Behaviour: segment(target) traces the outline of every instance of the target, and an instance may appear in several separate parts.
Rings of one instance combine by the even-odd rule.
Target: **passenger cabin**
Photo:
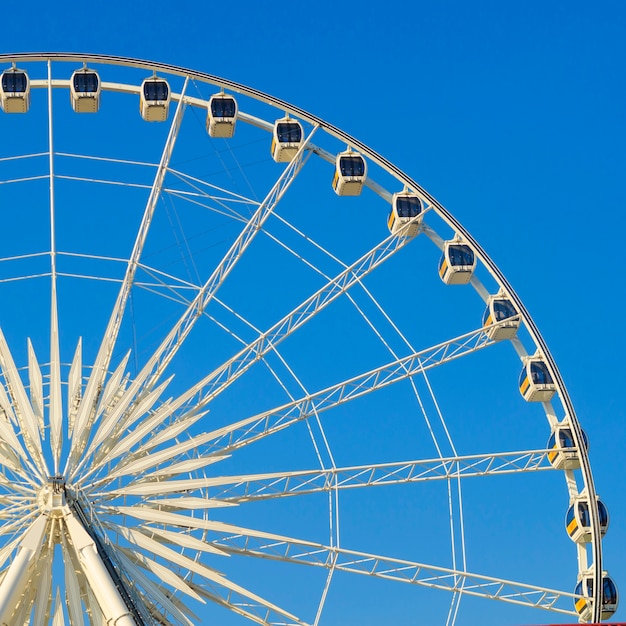
[[[275,121],[273,132],[273,137],[271,147],[271,152],[273,159],[277,162],[290,162],[299,150],[303,140],[303,129],[301,124],[297,121],[287,117]]]
[[[581,495],[572,503],[567,512],[566,517],[566,529],[569,536],[573,541],[579,544],[589,543],[592,539],[591,527],[589,511],[589,500],[586,495]],[[598,516],[599,520],[601,537],[604,537],[608,529],[609,521],[608,511],[605,505],[597,498]]]
[[[519,391],[527,402],[550,402],[556,391],[556,387],[545,363],[540,357],[532,357],[527,360],[520,374],[519,381]]]
[[[589,622],[593,617],[593,574],[591,570],[587,570],[579,579],[578,583],[575,588],[575,592],[579,597],[574,601],[575,608],[581,622]],[[601,620],[608,620],[615,612],[618,605],[618,593],[616,585],[608,575],[607,571],[602,571],[602,597]]]
[[[93,113],[98,112],[99,108],[101,86],[99,77],[97,73],[86,68],[73,72],[70,82],[70,92],[72,108],[75,112],[82,113]]]
[[[517,332],[520,322],[518,313],[511,301],[505,297],[500,295],[496,295],[489,298],[482,322],[485,331],[490,340],[496,341],[513,338]]]
[[[391,209],[388,218],[388,228],[393,235],[400,235],[406,237],[413,237],[418,234],[422,219],[421,216],[423,209],[422,202],[418,196],[409,192],[405,189],[403,192],[394,194],[392,198]]]
[[[170,99],[171,96],[169,84],[164,80],[155,76],[144,80],[141,86],[140,97],[140,111],[144,120],[151,122],[161,122],[166,120],[168,116]]]
[[[360,195],[367,173],[367,165],[365,159],[359,154],[348,149],[348,150],[337,155],[335,165],[335,171],[332,184],[334,191],[340,196],[356,196]]]
[[[550,463],[555,469],[564,470],[580,469],[580,457],[574,441],[570,424],[565,420],[554,427],[548,442],[547,448],[551,451],[548,454],[548,459]],[[588,450],[588,440],[584,431],[582,431],[584,448]]]
[[[30,104],[30,82],[26,72],[14,67],[3,72],[0,78],[0,105],[5,113],[24,113],[28,111]]]
[[[233,97],[222,93],[212,95],[209,101],[206,123],[206,128],[208,133],[211,137],[222,138],[231,138],[234,133],[238,109],[236,101]]]
[[[466,284],[470,281],[476,266],[476,259],[473,251],[469,245],[461,243],[457,240],[445,241],[444,244],[443,253],[438,266],[439,275],[444,283],[453,285],[462,284]]]

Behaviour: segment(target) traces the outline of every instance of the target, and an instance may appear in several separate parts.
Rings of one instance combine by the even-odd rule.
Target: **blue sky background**
[[[2,51],[81,51],[139,57],[194,68],[261,89],[328,120],[371,146],[416,179],[457,217],[481,243],[520,294],[556,358],[591,444],[590,454],[598,491],[609,508],[612,524],[605,542],[606,564],[621,590],[626,594],[626,501],[621,493],[626,480],[623,452],[626,430],[623,398],[626,343],[623,330],[624,288],[625,123],[626,7],[622,2],[504,2],[362,2],[343,7],[335,1],[321,0],[316,3],[240,2],[234,6],[182,1],[173,4],[160,1],[65,7],[32,2],[24,13],[10,17],[3,28]],[[625,601],[614,619],[626,619]]]

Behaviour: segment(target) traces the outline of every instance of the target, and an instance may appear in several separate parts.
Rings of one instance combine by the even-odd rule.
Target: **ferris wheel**
[[[542,621],[541,608],[562,621],[608,619],[617,609],[617,589],[603,565],[602,542],[610,516],[595,490],[584,434],[555,361],[523,303],[489,256],[456,218],[414,180],[364,144],[321,119],[272,96],[219,77],[159,63],[99,55],[3,54],[0,84],[0,199],[4,232],[0,270],[0,624],[115,624],[119,626],[259,623],[273,625],[474,623],[477,612],[483,624]]]

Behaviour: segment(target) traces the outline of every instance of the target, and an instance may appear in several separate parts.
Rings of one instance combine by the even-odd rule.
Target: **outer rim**
[[[329,134],[362,152],[372,161],[407,186],[422,194],[445,222],[470,243],[476,255],[487,270],[514,303],[532,340],[540,349],[558,387],[561,400],[571,425],[574,442],[578,449],[584,486],[590,502],[596,502],[596,493],[588,453],[583,443],[583,434],[571,399],[555,360],[539,330],[519,296],[499,269],[480,245],[450,212],[413,179],[382,156],[357,139],[333,125],[292,104],[261,91],[221,77],[174,65],[128,57],[89,53],[77,53],[42,52],[36,53],[11,53],[0,54],[0,63],[57,61],[62,62],[87,62],[143,68],[152,71],[160,71],[173,75],[194,79],[228,89],[287,111],[312,124],[317,124]],[[593,557],[593,578],[594,582],[593,605],[593,622],[601,622],[602,585],[597,582],[602,580],[602,549],[599,518],[597,508],[590,506],[590,516]]]

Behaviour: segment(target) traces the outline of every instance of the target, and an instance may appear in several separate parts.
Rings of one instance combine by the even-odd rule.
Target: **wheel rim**
[[[2,116],[5,132],[24,133],[24,119],[47,109],[51,122],[46,136],[49,143],[24,159],[6,159],[3,182],[30,179],[5,185],[5,189],[28,189],[23,193],[41,194],[43,190],[32,188],[52,180],[48,193],[49,246],[33,239],[21,254],[18,247],[2,261],[7,273],[4,283],[9,298],[34,302],[30,310],[51,310],[48,339],[33,337],[33,346],[20,362],[13,335],[19,336],[21,323],[7,315],[4,333],[13,332],[2,348],[2,368],[7,397],[0,400],[14,422],[5,436],[12,441],[11,432],[17,431],[18,444],[6,452],[8,464],[21,450],[27,458],[6,475],[21,485],[7,486],[7,497],[13,497],[15,513],[7,513],[4,536],[6,577],[21,572],[15,549],[32,527],[26,525],[43,513],[53,520],[41,532],[36,527],[31,536],[48,537],[50,544],[58,544],[78,571],[89,569],[75,560],[80,558],[72,546],[80,541],[80,531],[64,531],[66,505],[101,552],[110,553],[112,585],[123,588],[122,601],[131,606],[132,620],[150,622],[150,603],[174,622],[183,620],[180,607],[165,596],[156,602],[156,591],[148,586],[159,578],[178,591],[178,598],[210,600],[244,619],[277,623],[285,619],[304,623],[323,622],[326,601],[337,571],[368,572],[361,563],[368,562],[372,576],[385,567],[389,574],[384,576],[398,579],[407,568],[419,584],[462,591],[468,596],[473,594],[472,585],[476,585],[481,596],[494,595],[492,591],[504,578],[471,576],[467,573],[464,520],[459,475],[476,460],[477,449],[461,455],[448,432],[448,421],[440,419],[438,403],[430,395],[430,380],[423,375],[444,351],[443,361],[450,362],[453,348],[460,354],[472,354],[488,346],[477,317],[474,325],[457,328],[454,316],[446,319],[455,331],[415,347],[416,335],[410,332],[405,336],[386,315],[387,306],[397,314],[403,305],[416,305],[414,300],[400,298],[381,309],[378,301],[363,290],[363,281],[371,275],[374,287],[382,288],[374,279],[374,266],[383,268],[395,261],[400,270],[426,258],[421,251],[413,257],[408,254],[416,244],[424,248],[426,238],[442,249],[444,240],[456,236],[472,247],[480,266],[472,282],[474,289],[485,302],[490,294],[504,293],[520,314],[523,336],[510,341],[522,360],[539,350],[558,388],[558,401],[544,410],[552,426],[567,416],[579,454],[581,471],[566,471],[570,499],[584,489],[592,502],[596,497],[588,456],[582,442],[583,435],[561,376],[548,348],[517,294],[485,252],[456,219],[412,179],[362,143],[323,121],[278,99],[235,83],[190,70],[137,60],[91,55],[1,55],[0,61],[16,63],[31,73],[32,109],[27,116]],[[408,394],[418,407],[426,400],[433,405],[424,411],[421,434],[432,435],[433,462],[424,466],[434,475],[437,464],[455,468],[444,481],[451,521],[448,535],[452,550],[447,564],[435,563],[422,567],[418,557],[408,558],[409,551],[381,558],[376,553],[346,547],[344,534],[338,527],[340,519],[354,524],[350,510],[344,514],[338,468],[344,468],[352,481],[365,470],[357,460],[361,452],[357,447],[353,462],[336,463],[337,443],[329,443],[328,424],[321,415],[324,410],[341,412],[344,402],[335,400],[360,384],[367,389],[369,375],[343,386],[341,382],[378,368],[377,376],[391,376],[413,382]],[[287,476],[286,471],[294,468],[255,469],[255,474],[284,473],[242,482],[246,485],[263,481],[262,490],[275,481],[322,480],[311,497],[325,497],[326,541],[319,539],[321,519],[316,520],[318,527],[309,531],[318,538],[294,536],[264,528],[252,529],[241,523],[242,537],[237,538],[236,523],[221,521],[231,519],[232,512],[216,507],[214,491],[222,488],[226,503],[238,502],[241,510],[254,497],[231,492],[224,474],[212,470],[232,463],[231,475],[250,475],[254,458],[241,463],[229,460],[203,465],[199,457],[215,451],[244,455],[245,445],[207,448],[208,441],[197,439],[190,458],[179,455],[166,460],[171,463],[187,461],[186,469],[194,474],[183,479],[200,481],[195,497],[212,498],[212,504],[199,515],[193,502],[177,503],[179,514],[154,504],[155,493],[176,494],[186,487],[174,484],[172,477],[165,491],[130,485],[144,474],[161,483],[163,474],[153,471],[158,465],[141,465],[141,455],[156,455],[165,443],[148,448],[149,426],[188,417],[191,438],[218,427],[207,426],[204,418],[195,419],[194,411],[204,411],[193,403],[198,393],[211,395],[205,407],[213,412],[222,411],[227,437],[218,439],[216,434],[212,441],[225,442],[232,433],[241,433],[258,424],[253,417],[236,432],[227,425],[258,414],[259,424],[268,417],[264,414],[273,407],[282,407],[285,421],[297,411],[311,418],[302,423],[313,424],[304,434],[310,438],[308,455],[320,466],[313,473]],[[94,132],[94,119],[85,120],[63,110],[56,92],[68,94],[70,73],[80,68],[79,62],[99,70],[103,84],[103,109],[97,116],[106,116],[107,97],[121,91],[115,109],[137,117],[138,133],[127,137],[146,142],[148,154],[158,146],[159,159],[152,159],[149,165],[121,147],[124,156],[114,159],[106,130],[97,138],[104,143],[105,158],[86,151],[90,142],[74,137],[78,152],[61,147],[68,138],[62,134],[65,128]],[[242,561],[254,554],[260,562],[272,557],[293,563],[293,551],[303,552],[300,561],[318,565],[324,570],[315,605],[303,617],[241,586],[236,572],[223,579],[201,564],[208,562],[219,571],[221,564],[218,552],[227,552]],[[224,147],[225,157],[215,150],[198,154],[183,122],[195,116],[203,117],[209,97],[220,87],[240,100],[235,139],[246,138],[234,148]],[[120,181],[134,206],[131,236],[123,236],[115,225],[101,223],[110,216],[103,208],[118,201],[118,195],[105,195],[99,200],[100,222],[72,228],[71,198],[80,198],[83,186],[114,188]],[[356,210],[350,198],[327,198],[306,175],[329,186],[322,175],[333,176],[330,164],[346,145],[366,157],[374,170],[366,183],[367,189]],[[411,246],[406,238],[389,237],[381,209],[404,187],[419,195],[426,205],[422,233]],[[44,589],[54,577],[49,565],[55,550],[41,552],[35,560],[39,565],[24,569],[24,578],[13,584],[0,583],[0,594],[8,616],[25,616],[27,611],[42,611],[49,620],[56,610],[35,593],[15,608],[14,588],[41,580]],[[132,97],[139,97],[142,71],[144,78],[155,72],[171,81],[172,101],[168,122],[158,129],[145,124],[133,110]],[[306,141],[291,162],[285,165],[272,163],[269,154],[269,134],[274,122],[286,113],[304,123]],[[344,238],[330,243],[338,247],[342,258],[336,259],[330,247],[316,247],[325,230],[311,220],[301,219],[292,198],[293,189],[308,199],[316,194],[330,207],[323,216]],[[186,303],[199,292],[200,286],[205,285],[202,320],[209,328],[201,332],[191,311],[179,332],[190,330],[189,341],[174,349],[178,335],[163,343],[164,334],[185,311]],[[597,511],[590,506],[592,543],[578,548],[579,573],[592,567],[595,582],[602,574],[602,555]],[[194,376],[185,368],[185,358],[204,371],[194,379],[203,381],[198,388],[183,385],[175,388],[174,399],[182,406],[171,411],[163,404],[168,392],[150,395],[147,390],[159,388],[172,371],[182,372],[193,382]],[[308,371],[305,359],[301,375],[291,364],[298,361],[298,351],[312,351],[318,344],[330,352],[321,371]],[[181,514],[180,510],[194,520],[186,536],[178,535],[178,542],[186,541],[195,547],[178,545],[178,556],[165,550],[174,528],[180,528],[181,518],[164,516]],[[346,241],[353,229],[341,214],[347,205],[367,225],[359,234],[369,245],[358,246]],[[224,164],[226,157],[230,160],[220,178],[202,177],[193,160]],[[189,347],[193,343],[205,342],[215,348],[215,355],[208,368]],[[408,457],[382,457],[378,462],[367,460],[369,471],[384,472],[383,463],[404,463]],[[238,395],[257,395],[261,388],[268,396],[259,398],[257,412],[242,404]],[[224,593],[198,588],[188,579],[195,566],[195,578],[209,580]],[[348,333],[351,324],[363,324],[362,331],[370,337],[367,351],[359,347],[359,333]],[[79,594],[84,573],[74,580],[70,574],[65,583],[68,596]],[[461,594],[455,593],[445,612],[448,622],[455,621]],[[74,351],[79,334],[86,338],[93,337],[99,346],[89,345],[83,354]],[[183,204],[206,209],[212,203],[211,219],[180,208]],[[572,593],[558,596],[571,606],[568,611],[550,598],[541,603],[571,613]],[[268,255],[256,236],[257,226],[263,227],[264,246],[274,246],[280,254]],[[342,360],[341,355],[352,350],[366,366],[351,372],[354,356]],[[13,227],[28,232],[28,220],[40,215],[32,211]],[[249,279],[257,269],[256,281],[263,279],[263,270],[273,278],[261,291],[257,282]],[[143,367],[158,345],[163,350],[149,371]],[[102,601],[83,591],[82,603],[100,607]],[[410,464],[413,472],[432,457],[420,450],[420,463]],[[526,592],[541,596],[542,591],[551,587],[532,584]],[[206,183],[212,180],[230,181],[232,188],[220,183],[208,193]],[[285,259],[297,259],[298,270],[285,272]],[[50,353],[49,361],[40,367],[34,352]],[[126,429],[145,425],[145,434],[123,435]],[[132,468],[125,473],[118,465],[116,482],[110,479],[121,459]],[[205,233],[220,229],[227,234],[216,242]],[[93,429],[90,409],[98,399],[103,408],[96,413]],[[275,206],[285,207],[287,223],[276,218]],[[223,389],[233,396],[221,406],[217,391]],[[254,364],[259,353],[265,359],[262,372],[257,374]],[[600,601],[595,597],[592,619],[599,621]],[[299,449],[303,442],[286,438],[284,446]],[[125,384],[132,391],[123,396],[121,384],[127,370],[130,378]],[[164,563],[171,562],[178,578],[168,577]],[[239,377],[250,380],[241,392],[235,391]],[[116,179],[118,166],[129,169],[123,181]],[[36,432],[41,422],[46,423],[46,441]],[[200,549],[199,538],[212,548],[213,556]],[[285,358],[277,344],[285,339],[289,357]],[[29,365],[21,372],[11,363],[15,351],[17,363]],[[225,291],[236,305],[231,307],[219,297]],[[322,325],[326,309],[338,317]],[[228,336],[229,342],[215,339],[216,328]],[[252,159],[261,152],[268,160],[260,165]],[[106,284],[103,296],[96,296],[95,285]],[[63,492],[67,499],[55,503],[53,494]],[[257,150],[263,132],[268,138],[268,144]],[[266,392],[266,378],[275,379],[272,390]],[[110,350],[101,339],[106,326],[105,336],[111,338]],[[239,284],[243,295],[229,289],[232,283]],[[347,300],[350,313],[344,313],[339,304]],[[381,446],[388,445],[380,432],[375,432]],[[36,101],[36,96],[48,97],[48,106]],[[117,409],[112,406],[118,391],[122,394]],[[205,119],[196,120],[196,136],[200,131]],[[58,322],[60,328],[61,344],[54,339]],[[298,513],[296,506],[287,513],[296,521]],[[122,359],[127,349],[134,349],[129,361]],[[217,247],[216,255],[207,254],[207,245]],[[61,314],[56,322],[57,288]],[[25,162],[30,169],[28,175],[19,175]],[[400,280],[390,290],[407,289]],[[317,333],[307,334],[309,318]],[[149,414],[161,410],[164,422]],[[281,299],[282,309],[267,305]],[[231,539],[218,540],[211,536],[219,533]],[[75,415],[70,416],[72,400],[77,404]],[[73,443],[65,442],[69,425]],[[47,445],[43,458],[35,449]],[[183,270],[167,271],[176,262]],[[190,239],[200,231],[198,246]],[[409,486],[414,482],[404,475],[402,482]],[[420,376],[423,389],[417,389],[416,376]],[[129,580],[142,580],[135,590]],[[46,280],[48,292],[36,284]],[[178,259],[168,252],[168,245],[177,252]],[[239,352],[233,347],[242,341],[244,348]],[[23,512],[25,506],[30,516],[22,522]],[[33,299],[28,301],[31,286],[35,286]],[[360,288],[360,299],[349,299]],[[92,247],[87,246],[88,235],[95,240]],[[281,544],[284,552],[276,554],[276,544]],[[520,592],[515,601],[522,602],[525,592]],[[176,168],[175,155],[185,170]],[[220,311],[209,318],[210,307]],[[147,319],[144,326],[137,320],[143,315]],[[330,440],[343,441],[335,432]],[[350,450],[338,452],[350,459]],[[240,356],[229,362],[228,353]],[[68,314],[74,301],[77,311]],[[51,305],[49,286],[54,285]],[[8,195],[8,202],[16,203],[13,195]],[[242,434],[246,443],[254,437]],[[393,482],[393,474],[381,481]],[[151,253],[159,260],[149,263]],[[527,462],[536,463],[536,457],[530,456]],[[154,376],[154,367],[164,371]],[[242,519],[257,519],[242,513]],[[101,179],[92,172],[103,171]],[[385,279],[391,280],[395,275],[392,271]],[[224,417],[232,412],[238,419]],[[492,451],[489,458],[501,458]],[[110,210],[119,220],[121,213]],[[86,438],[81,444],[78,431]],[[500,600],[510,596],[502,591]],[[307,519],[297,522],[306,527]],[[105,77],[108,70],[115,79]],[[175,190],[172,180],[181,185]],[[271,231],[270,220],[277,222]],[[80,620],[74,611],[73,622]],[[108,416],[102,412],[110,405]],[[256,581],[264,575],[257,571]],[[349,296],[340,296],[347,288]],[[463,314],[467,322],[473,316]],[[376,383],[376,389],[388,386]],[[152,508],[145,509],[146,499]],[[160,314],[152,316],[158,306]],[[47,160],[47,169],[40,164]],[[102,169],[90,169],[95,164]]]

